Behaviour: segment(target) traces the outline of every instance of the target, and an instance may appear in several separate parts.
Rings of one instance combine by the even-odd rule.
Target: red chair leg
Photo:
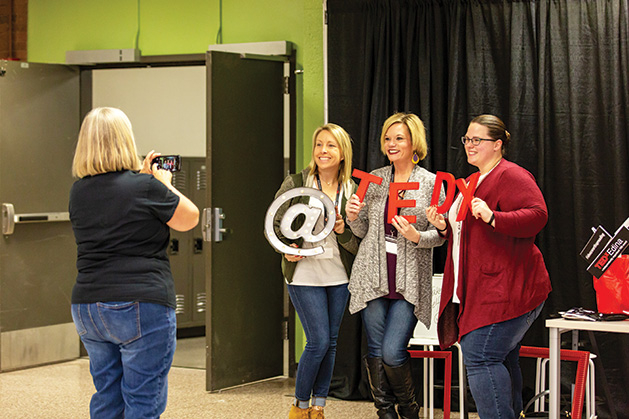
[[[577,361],[577,368],[574,391],[573,403],[571,413],[571,418],[581,418],[583,406],[586,380],[589,361],[590,353],[586,351],[580,351],[560,349],[560,360]],[[520,357],[543,358],[549,358],[549,348],[522,346],[520,352]]]
[[[443,419],[450,419],[451,401],[451,381],[452,359],[452,353],[448,351],[431,351],[409,350],[410,358],[436,358],[445,360],[444,383],[444,396]]]

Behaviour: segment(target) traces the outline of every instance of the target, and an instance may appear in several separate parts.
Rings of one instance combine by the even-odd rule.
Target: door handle
[[[222,210],[222,208],[204,208],[202,214],[202,231],[203,241],[210,242],[218,242],[223,241],[223,235],[229,233],[229,229],[223,228],[223,220],[225,219],[225,215]]]
[[[212,237],[214,242],[219,242],[223,240],[223,235],[229,231],[223,227],[223,220],[225,219],[225,215],[222,210],[222,208],[213,208],[213,228],[212,232],[214,237]]]
[[[210,208],[204,208],[202,212],[202,220],[201,224],[202,230],[202,235],[203,241],[208,242],[212,241],[211,234],[211,225],[212,217],[211,213],[212,209]]]
[[[69,212],[32,213],[26,214],[15,214],[15,212],[13,204],[7,203],[2,203],[2,235],[9,235],[13,234],[15,224],[42,222],[49,222],[70,221]]]
[[[15,217],[13,205],[8,203],[2,203],[2,231],[3,235],[9,235],[13,234],[15,221],[14,222]]]

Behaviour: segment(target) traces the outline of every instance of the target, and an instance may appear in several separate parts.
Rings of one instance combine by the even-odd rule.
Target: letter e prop
[[[400,182],[398,183],[391,183],[389,190],[389,201],[387,222],[391,223],[393,218],[397,213],[397,208],[413,207],[417,206],[415,200],[403,200],[399,199],[398,191],[403,190],[419,190],[419,182]],[[410,222],[408,223],[416,223],[416,216],[412,215],[409,216],[406,215],[402,216]]]

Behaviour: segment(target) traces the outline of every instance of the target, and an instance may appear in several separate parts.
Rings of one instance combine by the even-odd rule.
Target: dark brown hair
[[[502,154],[505,155],[509,144],[511,135],[506,129],[504,122],[496,116],[488,114],[485,114],[477,116],[469,123],[476,123],[484,126],[488,128],[489,135],[492,139],[501,140],[502,142]]]

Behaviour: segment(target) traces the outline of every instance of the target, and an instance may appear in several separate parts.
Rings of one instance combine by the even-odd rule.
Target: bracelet
[[[439,228],[435,226],[435,227],[437,231],[442,233],[447,231],[447,225],[445,229],[439,229]]]
[[[488,220],[487,224],[491,225],[492,223],[495,219],[495,215],[492,211],[492,214],[489,221]]]

